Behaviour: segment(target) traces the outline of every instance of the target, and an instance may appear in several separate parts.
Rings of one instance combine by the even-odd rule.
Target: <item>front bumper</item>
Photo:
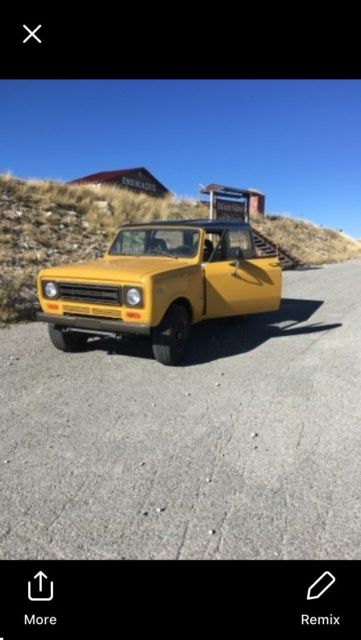
[[[36,321],[51,323],[60,326],[77,329],[77,330],[84,329],[85,331],[103,334],[126,333],[142,335],[151,335],[151,325],[126,323],[119,320],[115,321],[103,319],[83,317],[67,315],[52,315],[37,311],[36,314]]]

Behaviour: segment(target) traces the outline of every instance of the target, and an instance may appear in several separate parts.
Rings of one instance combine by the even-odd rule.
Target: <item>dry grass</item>
[[[36,300],[35,291],[35,277],[40,268],[60,263],[84,260],[101,255],[106,249],[112,237],[121,224],[129,222],[144,222],[160,219],[208,217],[208,210],[202,205],[195,206],[191,201],[176,199],[171,196],[159,199],[109,186],[105,186],[95,189],[90,186],[65,184],[38,180],[19,180],[8,174],[0,177],[0,321],[9,322],[29,316],[32,302]],[[277,216],[266,217],[258,215],[252,219],[253,226],[307,264],[321,264],[361,257],[361,243],[333,230],[324,229],[303,221]]]
[[[274,216],[266,217],[258,214],[252,217],[252,225],[271,240],[305,263],[311,265],[318,265],[336,262],[340,262],[361,257],[361,242],[337,231],[320,227],[306,221],[280,216]]]
[[[0,275],[0,323],[8,323],[24,319],[28,319],[32,317],[32,309],[35,298],[34,292],[35,284],[35,280],[30,269],[22,273],[15,273],[10,276]]]
[[[21,204],[29,204],[44,211],[51,212],[61,209],[71,210],[84,215],[88,221],[100,225],[111,226],[115,229],[125,222],[148,221],[155,219],[168,219],[174,216],[181,217],[192,217],[195,209],[186,201],[175,201],[171,195],[164,198],[156,198],[150,197],[145,194],[138,194],[113,186],[102,186],[96,189],[90,186],[76,184],[76,185],[33,180],[26,181],[13,178],[9,174],[0,176],[0,189],[2,194]]]

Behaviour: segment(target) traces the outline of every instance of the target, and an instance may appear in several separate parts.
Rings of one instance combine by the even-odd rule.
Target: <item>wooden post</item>
[[[211,220],[214,219],[214,193],[212,190],[210,193],[210,216],[209,216]]]
[[[245,222],[250,223],[250,196],[251,195],[247,194],[246,201],[246,207]]]

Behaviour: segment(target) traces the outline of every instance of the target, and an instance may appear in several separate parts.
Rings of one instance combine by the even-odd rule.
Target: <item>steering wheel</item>
[[[185,250],[186,255],[193,255],[194,252],[192,248],[186,245],[179,245],[175,250],[175,254],[179,253],[177,252],[182,252]]]

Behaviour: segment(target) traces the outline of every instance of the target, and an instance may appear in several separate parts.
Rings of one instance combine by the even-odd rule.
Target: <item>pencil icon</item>
[[[325,571],[308,589],[307,594],[307,600],[311,600],[320,598],[334,583],[336,579],[329,571]]]

